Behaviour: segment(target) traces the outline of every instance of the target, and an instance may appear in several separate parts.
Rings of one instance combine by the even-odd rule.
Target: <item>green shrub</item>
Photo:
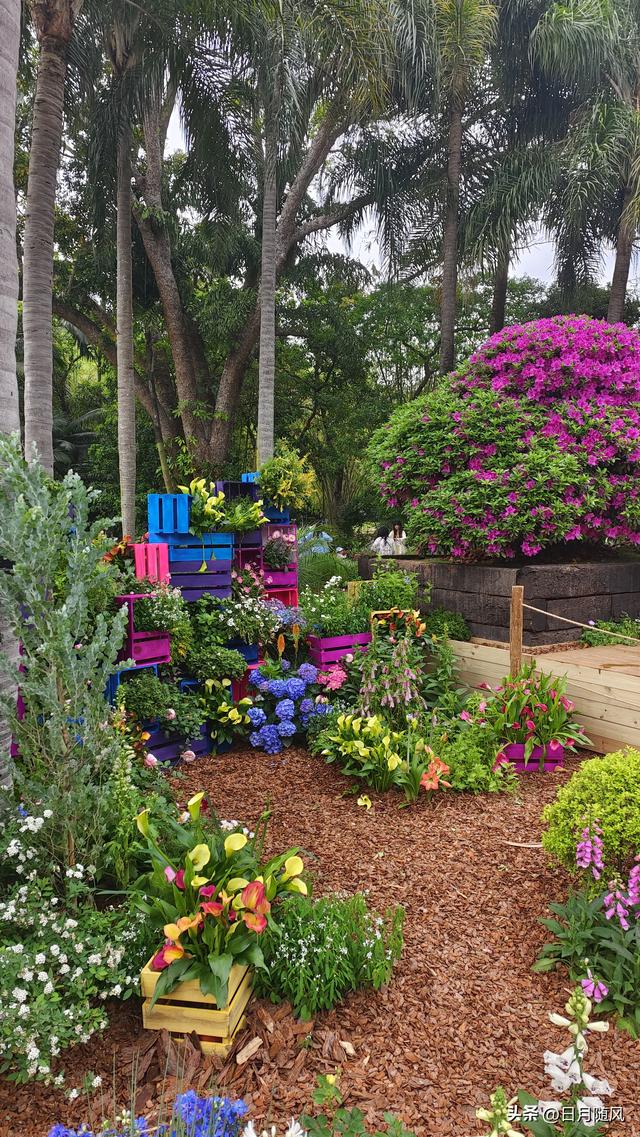
[[[591,646],[599,646],[611,644],[624,645],[625,641],[620,639],[620,634],[640,641],[640,619],[634,619],[625,615],[620,621],[597,621],[593,628],[584,629],[581,636],[582,641]],[[616,636],[607,635],[607,631],[616,632]]]
[[[416,607],[418,580],[416,574],[398,569],[379,566],[372,581],[362,581],[357,600],[357,606],[368,614],[372,611],[386,611],[396,608],[403,610],[411,610]]]
[[[256,972],[258,993],[270,996],[273,1002],[288,999],[299,1017],[309,1019],[322,1010],[330,1010],[350,992],[369,985],[377,990],[389,980],[395,963],[400,957],[403,945],[404,910],[399,906],[392,912],[387,912],[387,920],[370,912],[363,895],[357,894],[347,899],[328,897],[315,901],[299,898],[284,905],[278,912],[278,933],[266,932],[262,942],[267,966],[267,972]]]
[[[605,879],[617,872],[624,872],[640,849],[640,751],[630,748],[584,762],[565,786],[561,787],[554,802],[543,810],[543,820],[549,825],[542,838],[544,849],[571,872],[576,872],[576,844],[585,825],[598,820],[602,830],[604,872]]]
[[[310,552],[300,556],[299,563],[299,588],[308,588],[314,592],[319,592],[330,579],[337,577],[343,582],[357,580],[359,576],[357,565],[353,561],[330,552],[322,553]]]
[[[429,635],[445,636],[453,640],[467,642],[471,639],[471,631],[465,619],[461,614],[443,609],[432,609],[424,617],[427,629]]]
[[[209,679],[240,679],[248,668],[245,659],[237,650],[225,648],[215,643],[201,639],[191,646],[187,654],[185,662],[185,668],[190,676],[204,683]]]
[[[496,742],[491,732],[484,728],[472,726],[456,734],[452,740],[438,746],[433,743],[439,756],[450,769],[445,777],[453,790],[476,793],[489,792],[499,792],[513,788],[516,781],[515,775],[502,766],[495,771],[492,770],[497,748]]]
[[[163,682],[149,671],[143,671],[140,675],[136,675],[121,685],[118,691],[118,703],[141,724],[158,720],[167,732],[176,735],[186,742],[196,738],[205,719],[205,713],[199,698],[193,694],[182,693],[172,684]],[[169,711],[175,712],[168,716]]]

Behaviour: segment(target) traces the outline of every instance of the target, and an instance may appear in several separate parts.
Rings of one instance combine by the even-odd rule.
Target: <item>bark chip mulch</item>
[[[181,800],[204,788],[221,817],[255,822],[267,801],[271,809],[269,853],[295,844],[305,849],[317,892],[366,890],[372,906],[380,910],[400,902],[406,910],[404,955],[386,991],[360,991],[311,1023],[297,1023],[287,1006],[253,1002],[244,1030],[226,1062],[204,1058],[191,1042],[179,1058],[169,1037],[141,1031],[138,1001],[112,1005],[111,1027],[99,1038],[68,1053],[67,1085],[80,1085],[86,1071],[102,1075],[105,1110],[112,1112],[113,1099],[130,1106],[132,1072],[136,1070],[136,1110],[144,1112],[185,1084],[243,1097],[261,1124],[279,1124],[309,1108],[317,1074],[341,1071],[341,1086],[348,1105],[358,1105],[372,1124],[383,1125],[383,1113],[390,1109],[421,1137],[467,1137],[484,1132],[474,1113],[498,1083],[511,1092],[520,1087],[553,1098],[543,1072],[542,1051],[565,1049],[569,1036],[548,1022],[548,1012],[562,1009],[568,988],[564,972],[536,976],[530,969],[546,936],[538,921],[550,902],[566,895],[567,879],[535,845],[540,840],[540,812],[577,763],[558,775],[533,773],[522,777],[516,795],[444,795],[401,810],[398,796],[373,797],[371,811],[358,807],[341,773],[297,748],[273,758],[249,750],[200,760],[176,782]],[[587,1069],[610,1080],[616,1091],[612,1104],[623,1106],[625,1121],[611,1124],[608,1137],[637,1137],[640,1133],[638,1094],[640,1044],[615,1029],[593,1038]],[[44,1137],[53,1121],[77,1122],[87,1118],[87,1101],[68,1103],[61,1092],[38,1085],[16,1087],[0,1081],[0,1136]],[[100,1091],[92,1098],[97,1117],[101,1107]]]

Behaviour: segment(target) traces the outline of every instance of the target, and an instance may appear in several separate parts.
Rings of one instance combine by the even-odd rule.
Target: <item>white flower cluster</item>
[[[242,1137],[277,1137],[277,1131],[274,1125],[268,1130],[263,1130],[259,1134],[251,1120],[242,1132]],[[299,1122],[292,1117],[283,1137],[307,1137],[307,1131],[303,1129]]]

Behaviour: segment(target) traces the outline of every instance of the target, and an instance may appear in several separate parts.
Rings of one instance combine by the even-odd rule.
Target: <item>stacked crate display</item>
[[[166,546],[171,584],[179,588],[187,601],[194,601],[209,593],[223,600],[231,596],[231,574],[233,547],[233,535],[225,533],[210,533],[201,538],[189,533],[191,500],[188,494],[149,494],[148,499],[148,514],[149,544],[153,546]]]

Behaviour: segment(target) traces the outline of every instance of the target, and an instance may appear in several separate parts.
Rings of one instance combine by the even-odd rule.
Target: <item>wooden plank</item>
[[[143,1003],[143,1026],[147,1029],[161,1030],[165,1029],[188,1034],[192,1030],[218,1038],[229,1037],[229,1010],[219,1011],[203,1005],[195,1005],[184,1006],[169,1002],[164,1002],[160,999],[152,1008],[148,1000]]]
[[[170,995],[162,997],[168,999],[172,997],[181,1001],[207,1005],[215,1009],[217,1005],[214,996],[202,994],[198,980],[190,980],[179,984],[179,995],[177,987]],[[150,960],[141,971],[141,989],[143,997],[151,1000],[161,973],[150,969]],[[236,991],[240,986],[248,972],[248,968],[245,966],[233,965],[229,978],[228,992],[229,1002],[231,1002]]]
[[[524,588],[520,585],[514,585],[511,591],[509,645],[510,675],[513,679],[520,670],[522,662],[523,634],[523,620]]]

